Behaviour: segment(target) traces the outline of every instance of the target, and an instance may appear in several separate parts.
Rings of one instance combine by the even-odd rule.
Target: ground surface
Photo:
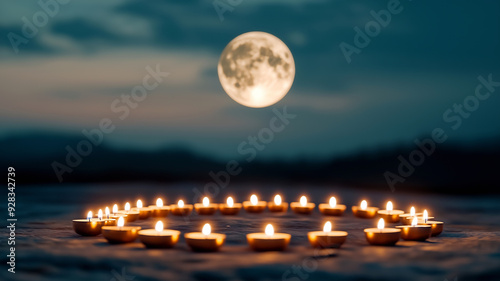
[[[227,234],[227,242],[219,253],[192,253],[181,239],[174,249],[160,250],[145,249],[140,242],[123,245],[108,245],[102,237],[81,237],[74,233],[71,226],[71,219],[84,217],[87,211],[115,203],[134,202],[141,197],[150,205],[159,194],[171,204],[181,197],[192,202],[196,185],[184,184],[170,186],[138,185],[73,185],[17,188],[16,274],[7,273],[6,257],[2,252],[4,268],[0,274],[0,280],[108,280],[112,281],[175,280],[408,280],[500,280],[500,198],[490,196],[476,197],[406,194],[401,191],[366,192],[345,187],[317,187],[249,186],[229,187],[219,193],[220,201],[228,195],[234,195],[240,202],[254,192],[268,200],[278,191],[287,202],[295,201],[304,193],[315,203],[326,202],[330,195],[336,195],[340,203],[350,206],[366,198],[373,206],[384,206],[386,200],[392,200],[397,208],[406,210],[413,204],[419,209],[426,208],[439,220],[446,223],[444,233],[425,242],[400,242],[394,247],[377,247],[368,245],[363,234],[363,228],[375,227],[377,221],[355,218],[349,210],[341,217],[323,217],[317,210],[310,216],[296,215],[290,212],[278,215],[267,212],[253,216],[244,212],[234,217],[220,215],[208,216],[191,215],[188,219],[170,216],[165,220],[167,228],[176,229],[182,232],[199,231],[204,222],[210,222],[214,231]],[[273,223],[277,232],[286,232],[292,234],[291,246],[284,252],[254,253],[246,246],[245,233],[262,232],[267,222]],[[317,251],[308,246],[307,231],[320,230],[325,220],[332,220],[335,229],[350,232],[347,241],[342,248]],[[144,228],[153,228],[154,220],[150,219],[133,223]]]

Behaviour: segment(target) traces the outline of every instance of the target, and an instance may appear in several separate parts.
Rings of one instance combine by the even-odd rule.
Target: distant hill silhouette
[[[94,148],[91,154],[83,158],[82,163],[71,172],[63,175],[64,183],[94,182],[157,181],[161,182],[182,181],[210,182],[209,171],[217,172],[226,169],[226,161],[216,160],[181,147],[172,147],[154,151],[143,151],[135,149],[116,149],[103,144]],[[417,146],[402,146],[377,151],[363,152],[328,160],[297,159],[292,161],[276,160],[258,160],[248,163],[244,160],[240,161],[242,169],[241,174],[231,178],[231,183],[240,182],[278,182],[294,184],[342,184],[389,190],[384,174],[387,170],[397,174],[400,154],[406,158]],[[500,193],[500,180],[498,175],[500,166],[500,139],[478,142],[475,146],[463,147],[446,144],[440,144],[432,155],[425,160],[404,182],[395,185],[397,191],[476,194],[483,193]],[[0,139],[0,163],[2,167],[12,166],[16,168],[18,181],[31,184],[58,183],[58,179],[52,167],[54,160],[64,165],[67,152],[65,148],[68,145],[74,148],[82,138],[78,136],[48,133],[31,133]]]

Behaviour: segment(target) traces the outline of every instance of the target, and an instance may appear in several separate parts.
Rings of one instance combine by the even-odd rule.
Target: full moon
[[[262,32],[247,32],[235,38],[226,46],[221,55],[218,65],[218,74],[221,85],[227,94],[235,101],[245,106],[256,108],[266,107],[276,103],[282,99],[288,92],[292,86],[295,74],[295,64],[291,53],[287,46],[278,38],[268,33]]]

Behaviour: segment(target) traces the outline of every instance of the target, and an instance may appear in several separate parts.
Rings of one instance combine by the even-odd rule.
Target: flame
[[[128,202],[126,202],[125,207],[125,211],[128,211],[126,212],[130,211],[130,203]]]
[[[257,205],[258,203],[258,199],[256,195],[254,193],[252,196],[251,194],[250,201],[252,205]]]
[[[332,231],[332,223],[329,221],[328,221],[324,224],[323,231],[324,232],[326,232],[327,233]]]
[[[232,197],[228,197],[227,200],[227,204],[229,207],[233,207],[234,203],[234,201]]]
[[[162,221],[158,221],[155,226],[155,230],[158,232],[162,232],[164,228],[163,222]]]
[[[265,229],[265,234],[268,236],[273,236],[274,234],[274,229],[272,225],[270,224],[268,224]]]
[[[136,203],[137,208],[142,208],[143,206],[143,204],[141,200],[139,200],[141,199],[137,200],[137,205]]]
[[[306,196],[302,196],[300,199],[300,204],[303,208],[304,207],[307,205],[307,200]]]
[[[412,206],[410,210],[410,216],[413,217],[415,216],[416,212],[414,207]]]
[[[109,208],[107,207],[106,206],[105,211],[106,217],[109,218],[110,212]]]
[[[386,210],[389,211],[393,211],[393,203],[390,201],[388,201],[386,206]]]
[[[385,225],[385,223],[384,219],[381,218],[378,222],[377,227],[380,231],[381,230],[384,229]]]
[[[329,201],[329,204],[331,208],[332,208],[336,207],[337,203],[337,201],[335,197],[331,197]]]
[[[178,202],[178,206],[179,208],[183,208],[184,206],[184,201],[183,200],[179,200]]]
[[[87,219],[90,220],[91,219],[93,215],[92,211],[89,211],[87,215]]]
[[[424,210],[423,215],[424,222],[427,223],[428,218],[428,214],[427,210]]]
[[[119,227],[123,227],[124,225],[124,219],[121,215],[118,220],[117,225]]]
[[[208,197],[204,197],[203,200],[203,205],[204,207],[208,207],[210,203],[210,202]]]
[[[417,217],[414,217],[411,224],[412,228],[413,226],[417,226],[418,222],[418,221]]]
[[[103,214],[102,209],[99,209],[98,214],[98,219],[101,220],[102,220],[103,216]]]
[[[158,198],[156,202],[156,206],[159,207],[163,207],[163,200],[160,198]]]
[[[207,223],[203,226],[202,231],[203,235],[207,235],[206,236],[210,235],[211,231],[211,227],[210,224]]]
[[[368,205],[366,200],[362,200],[361,204],[360,205],[361,210],[366,210]]]
[[[116,204],[114,204],[112,210],[113,210],[113,214],[116,214],[118,211],[118,205]]]
[[[282,199],[280,195],[276,195],[274,198],[274,201],[275,205],[281,205],[282,203]]]

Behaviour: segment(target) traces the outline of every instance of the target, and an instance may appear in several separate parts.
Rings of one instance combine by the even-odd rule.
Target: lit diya
[[[309,214],[314,210],[315,204],[313,203],[308,203],[307,201],[307,197],[305,196],[301,196],[300,201],[301,202],[293,202],[290,204],[291,210],[298,214]]]
[[[150,205],[149,207],[151,210],[151,215],[154,217],[166,217],[170,211],[170,207],[168,206],[164,206],[163,201],[161,198],[157,198],[156,203],[156,205]]]
[[[147,207],[143,207],[143,204],[141,200],[139,199],[136,204],[136,208],[132,209],[139,212],[139,219],[143,220],[149,218],[151,215],[152,211],[151,209]]]
[[[281,251],[285,250],[289,243],[292,235],[285,233],[274,233],[274,229],[272,225],[268,224],[265,229],[265,233],[253,233],[247,234],[247,241],[249,245],[253,250],[258,251]]]
[[[424,224],[424,220],[434,219],[434,217],[429,217],[428,214],[427,210],[423,210],[425,211],[419,215],[417,214],[413,216],[408,216],[404,218],[402,218],[402,223],[405,225],[411,225],[413,218],[417,218],[417,223],[420,224]]]
[[[319,208],[320,212],[324,215],[331,216],[341,216],[344,212],[346,210],[346,206],[341,204],[337,204],[337,201],[335,197],[331,197],[328,204],[325,203],[319,204]]]
[[[89,211],[86,219],[76,219],[72,221],[74,231],[78,234],[85,236],[96,236],[101,234],[101,228],[106,225],[115,225],[115,219],[103,219],[102,215],[102,211],[101,209],[97,219],[93,217],[92,211]]]
[[[344,231],[332,231],[332,225],[330,221],[327,221],[324,226],[322,231],[308,232],[308,238],[311,245],[316,248],[339,248],[346,240],[348,233]]]
[[[286,212],[288,208],[288,203],[284,202],[282,202],[282,199],[280,195],[276,195],[273,202],[268,202],[268,209],[272,212]]]
[[[138,235],[138,231],[142,228],[138,226],[124,226],[124,217],[119,217],[118,221],[116,226],[102,226],[102,233],[104,237],[108,242],[112,244],[127,243],[135,241]]]
[[[124,217],[125,220],[127,220],[128,215],[122,213],[118,211],[118,205],[116,204],[114,204],[112,208],[112,212],[109,216],[109,218],[117,220],[120,216]]]
[[[243,206],[246,211],[250,213],[260,213],[264,211],[267,205],[267,202],[265,201],[258,201],[258,197],[254,194],[250,196],[250,201],[245,201],[243,202]]]
[[[240,203],[234,203],[234,201],[232,197],[228,197],[226,203],[227,204],[219,204],[219,208],[220,212],[224,215],[234,215],[238,214],[238,213],[242,207],[242,204]]]
[[[409,213],[402,214],[401,213],[400,218],[404,225],[406,222],[406,218],[410,217],[412,218],[416,216],[421,216],[424,214],[422,213],[416,213],[415,207],[413,206],[412,206]],[[411,219],[410,222],[411,224]]]
[[[132,222],[138,220],[140,212],[136,210],[131,210],[129,201],[128,203],[127,201],[124,208],[124,210],[118,212],[119,215],[126,215],[127,222]]]
[[[173,215],[180,216],[185,216],[189,215],[192,211],[193,209],[193,205],[189,204],[184,204],[184,202],[183,200],[179,200],[177,205],[173,204],[170,206],[170,210]]]
[[[400,221],[400,215],[404,214],[404,211],[400,210],[393,210],[393,203],[390,201],[388,201],[386,206],[386,210],[380,210],[377,212],[379,217],[384,219],[384,221],[391,223],[396,223]]]
[[[202,252],[209,252],[218,251],[225,241],[226,235],[217,233],[211,233],[211,225],[207,223],[203,226],[201,234],[200,232],[185,233],[184,237],[188,245],[193,251]]]
[[[217,211],[218,207],[218,205],[213,203],[210,203],[210,201],[208,197],[204,197],[202,203],[198,203],[194,204],[194,207],[197,213],[201,215],[212,215]]]
[[[437,236],[443,231],[444,227],[444,222],[438,221],[431,221],[427,219],[429,218],[425,216],[427,215],[424,211],[424,220],[423,224],[430,225],[431,227],[431,236]]]
[[[352,210],[353,214],[357,217],[364,218],[373,218],[377,215],[377,211],[380,209],[376,207],[368,207],[367,201],[366,200],[362,200],[362,203],[361,201],[360,206],[352,206]]]
[[[401,229],[401,238],[405,240],[418,241],[424,241],[430,237],[432,232],[432,227],[429,225],[418,225],[418,218],[414,217],[412,221],[411,225],[396,226],[397,228]]]
[[[174,230],[164,229],[163,221],[158,221],[155,226],[155,229],[151,229],[141,230],[138,233],[140,241],[148,248],[170,248],[174,246],[178,242],[180,231]]]
[[[373,245],[377,245],[390,246],[395,245],[399,240],[401,236],[401,230],[396,228],[385,228],[385,222],[382,218],[378,220],[377,228],[370,228],[364,229],[365,236],[369,244]]]

